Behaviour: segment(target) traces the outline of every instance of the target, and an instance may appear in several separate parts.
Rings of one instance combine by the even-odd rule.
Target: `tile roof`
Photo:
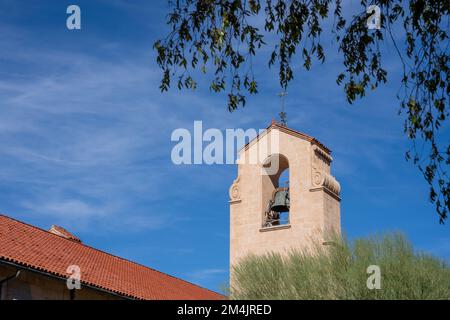
[[[81,270],[81,283],[95,287],[127,297],[137,299],[183,300],[192,299],[224,299],[225,297],[219,294],[158,271],[85,245],[8,217],[0,213],[0,260],[14,263],[22,266],[65,278],[69,276],[66,272],[69,265],[78,265]]]

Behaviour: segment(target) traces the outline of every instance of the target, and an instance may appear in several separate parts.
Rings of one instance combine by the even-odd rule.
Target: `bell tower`
[[[334,233],[340,233],[340,185],[330,172],[332,159],[330,150],[314,138],[272,121],[271,125],[239,151],[238,164],[238,175],[230,187],[230,266],[234,265],[242,258],[249,254],[263,254],[271,252],[283,253],[293,249],[307,250],[313,244],[325,244],[330,239],[326,237]],[[288,170],[288,184],[280,184],[280,177]]]

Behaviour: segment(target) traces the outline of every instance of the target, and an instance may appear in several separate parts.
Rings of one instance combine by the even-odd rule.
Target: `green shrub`
[[[249,256],[244,259],[232,270],[234,277],[233,285],[231,289],[231,298],[236,299],[450,299],[450,270],[446,262],[430,255],[414,251],[412,245],[402,234],[395,233],[382,236],[377,236],[351,241],[335,238],[334,244],[329,246],[320,245],[313,250],[314,254],[298,251],[294,251],[286,255],[282,255],[273,253],[262,256]],[[370,289],[366,286],[369,275],[366,268],[371,265],[379,266],[381,273],[381,289]]]

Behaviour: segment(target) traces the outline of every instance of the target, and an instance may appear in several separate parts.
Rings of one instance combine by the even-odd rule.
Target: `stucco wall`
[[[70,300],[70,293],[67,288],[65,280],[56,279],[39,273],[23,270],[22,269],[19,277],[12,279],[5,283],[3,283],[1,300],[10,300],[14,299],[23,300]],[[80,290],[75,290],[75,300],[115,300],[120,299],[120,297],[90,288],[82,285]],[[0,262],[0,281],[16,273],[17,269],[13,267]]]

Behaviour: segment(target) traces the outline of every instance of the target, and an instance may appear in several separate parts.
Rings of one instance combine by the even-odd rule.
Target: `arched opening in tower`
[[[289,161],[284,155],[276,154],[268,157],[263,163],[262,194],[263,207],[265,206],[263,217],[262,227],[270,227],[289,224],[290,199],[289,186]]]

